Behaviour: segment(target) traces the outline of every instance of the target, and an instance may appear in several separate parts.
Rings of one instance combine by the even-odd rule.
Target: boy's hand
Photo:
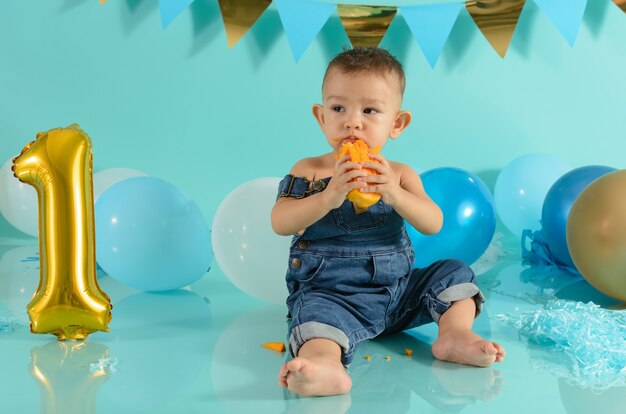
[[[335,172],[324,191],[319,194],[325,195],[325,205],[329,210],[340,207],[346,198],[347,194],[352,190],[358,188],[362,188],[366,186],[365,181],[358,181],[367,175],[360,164],[349,161],[351,155],[345,155],[337,160],[335,167]]]
[[[376,171],[377,174],[368,175],[358,180],[366,184],[361,190],[363,192],[375,192],[380,193],[384,202],[393,207],[401,190],[398,178],[388,162],[382,155],[371,153],[367,155],[371,158],[370,159],[378,161],[378,162],[373,161],[365,162],[361,164],[363,168],[368,168]]]

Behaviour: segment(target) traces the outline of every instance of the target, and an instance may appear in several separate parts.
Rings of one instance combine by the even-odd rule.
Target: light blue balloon
[[[406,222],[407,230],[415,251],[415,259],[414,266],[419,267],[425,267],[438,260],[452,258],[461,260],[469,265],[476,261],[484,252],[489,245],[495,232],[496,220],[495,209],[492,194],[483,181],[470,172],[457,168],[446,167],[427,171],[421,175],[424,188],[429,197],[441,208],[444,218],[442,229],[436,235],[425,235],[419,232]]]
[[[521,156],[513,160],[502,169],[497,178],[494,190],[495,205],[499,216],[504,225],[517,237],[521,237],[523,230],[528,229],[536,231],[541,228],[540,222],[544,200],[551,186],[563,175],[570,170],[570,166],[558,157],[547,154],[535,153]]]
[[[160,291],[180,288],[194,282],[202,277],[209,267],[212,259],[211,238],[207,223],[202,213],[194,201],[174,185],[153,177],[135,177],[117,183],[102,194],[95,206],[96,224],[96,245],[97,261],[105,272],[113,278],[124,284],[147,291]]]

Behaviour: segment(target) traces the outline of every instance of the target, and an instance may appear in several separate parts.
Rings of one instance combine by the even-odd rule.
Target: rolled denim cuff
[[[307,340],[318,338],[328,339],[337,343],[342,349],[342,353],[347,354],[349,347],[349,340],[344,332],[333,326],[318,322],[310,321],[299,325],[293,328],[289,340],[289,350],[292,356],[296,357],[300,349]]]
[[[441,302],[448,304],[448,308],[446,310],[453,304],[451,303],[469,298],[473,298],[476,305],[476,311],[475,318],[481,313],[483,304],[485,300],[484,296],[476,284],[467,282],[469,283],[463,283],[451,286],[442,291],[436,298]],[[431,315],[437,324],[442,314],[436,312],[436,310],[430,309]]]

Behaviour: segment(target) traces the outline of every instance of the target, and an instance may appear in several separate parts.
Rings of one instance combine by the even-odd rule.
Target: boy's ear
[[[324,123],[323,106],[319,104],[314,104],[312,107],[312,112],[315,118],[321,127],[325,126],[324,125]]]
[[[412,114],[408,111],[404,110],[397,113],[394,122],[392,130],[390,134],[390,138],[394,139],[398,137],[406,128],[410,123],[412,119]]]

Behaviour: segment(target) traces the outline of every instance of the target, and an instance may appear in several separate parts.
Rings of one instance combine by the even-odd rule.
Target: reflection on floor
[[[122,285],[106,275],[101,275],[100,284],[114,304],[110,333],[93,333],[86,342],[59,342],[51,335],[34,335],[29,332],[25,306],[38,284],[37,245],[0,239],[0,398],[3,413],[96,413],[381,413],[515,413],[519,412],[562,413],[623,413],[626,405],[626,388],[614,387],[598,394],[571,384],[542,368],[541,359],[556,357],[522,342],[515,328],[502,323],[494,317],[499,314],[519,315],[523,311],[537,309],[553,298],[596,302],[605,308],[620,309],[620,304],[594,290],[584,279],[555,271],[522,266],[515,239],[504,240],[509,254],[479,276],[479,283],[487,298],[486,307],[474,326],[479,334],[501,343],[508,351],[506,362],[482,369],[435,361],[429,348],[436,336],[436,326],[430,325],[366,343],[359,350],[349,371],[353,380],[353,388],[349,395],[323,398],[300,398],[277,386],[276,375],[286,356],[259,346],[264,342],[284,340],[287,332],[286,308],[264,304],[240,292],[216,267],[197,283],[185,289],[159,294],[142,292]],[[414,350],[411,357],[405,355],[406,348]],[[108,363],[112,361],[117,362],[113,370]]]

